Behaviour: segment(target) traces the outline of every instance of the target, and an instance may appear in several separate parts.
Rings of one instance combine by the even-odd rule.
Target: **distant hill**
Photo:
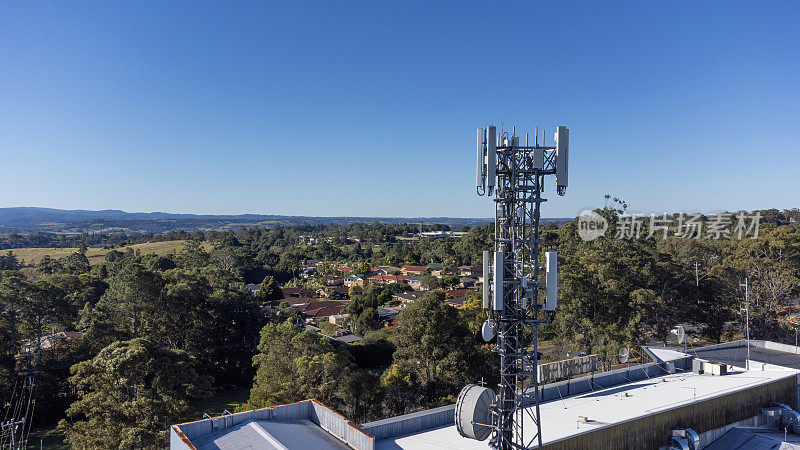
[[[488,224],[491,220],[487,218],[418,217],[414,218],[388,217],[320,217],[246,214],[238,215],[210,215],[176,214],[160,212],[142,213],[131,213],[119,210],[67,210],[32,207],[14,207],[12,208],[0,208],[0,234],[14,233],[45,232],[76,234],[88,232],[111,233],[124,233],[139,232],[162,233],[174,230],[214,230],[237,229],[241,227],[273,227],[279,225],[285,226],[307,224],[311,225],[344,224],[358,222],[405,223],[445,224],[454,229],[458,229],[466,225],[471,226]],[[572,219],[543,219],[543,221],[559,221]]]

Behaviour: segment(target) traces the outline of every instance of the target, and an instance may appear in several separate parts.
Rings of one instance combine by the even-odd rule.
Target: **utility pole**
[[[699,288],[699,278],[698,263],[699,262],[695,261],[695,265],[696,279],[696,284]]]
[[[746,293],[746,301],[745,305],[746,319],[746,330],[747,352],[746,369],[749,370],[750,354],[750,346],[749,323],[749,284],[747,276],[744,285],[740,284],[740,287],[745,287]]]

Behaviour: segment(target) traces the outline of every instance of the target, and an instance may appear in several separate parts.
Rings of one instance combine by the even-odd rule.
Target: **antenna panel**
[[[544,149],[540,148],[536,148],[533,152],[533,156],[534,168],[536,169],[540,169],[540,170],[544,168]]]
[[[566,189],[568,185],[568,158],[569,136],[569,130],[564,126],[558,126],[555,133],[556,151],[556,178],[557,190],[559,195],[564,195]]]
[[[545,303],[542,309],[549,311],[555,311],[557,304],[557,252],[555,251],[545,252],[546,272],[546,294]]]
[[[486,170],[485,165],[484,144],[485,132],[484,128],[477,128],[477,162],[476,181],[476,185],[479,189],[485,186],[485,180]]]
[[[483,285],[482,289],[483,293],[483,309],[489,309],[490,293],[490,286],[489,281],[490,277],[489,250],[483,252]]]
[[[494,301],[494,310],[501,311],[504,309],[504,287],[503,283],[504,277],[504,252],[495,252],[494,255],[493,267],[494,271],[493,283]]]
[[[496,176],[496,153],[497,140],[496,127],[492,126],[489,126],[486,131],[487,145],[487,171],[486,169],[487,176],[486,185],[490,188],[494,188]]]

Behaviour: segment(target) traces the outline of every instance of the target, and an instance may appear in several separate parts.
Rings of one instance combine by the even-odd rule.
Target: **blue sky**
[[[252,213],[330,216],[490,216],[491,202],[474,194],[474,128],[499,123],[530,131],[538,124],[551,136],[556,124],[570,127],[570,187],[565,198],[550,192],[543,216],[575,216],[582,208],[602,206],[604,193],[619,195],[640,211],[704,211],[800,207],[800,4],[796,2],[412,2],[244,2],[54,2],[0,1],[0,205],[202,213]]]

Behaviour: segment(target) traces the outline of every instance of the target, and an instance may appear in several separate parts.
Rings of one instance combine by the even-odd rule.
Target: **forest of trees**
[[[167,425],[189,419],[193,402],[236,387],[251,388],[242,410],[316,397],[358,423],[453,402],[461,386],[476,381],[496,382],[496,355],[477,336],[484,314],[475,293],[459,309],[447,304],[443,290],[434,290],[404,307],[391,329],[376,319],[376,309],[388,302],[397,286],[371,286],[351,299],[349,324],[365,339],[354,345],[344,345],[298,327],[298,309],[266,302],[281,298],[277,285],[290,281],[308,258],[368,265],[479,264],[481,252],[492,247],[493,226],[472,227],[462,239],[398,240],[417,231],[418,225],[353,224],[340,226],[253,228],[230,232],[184,233],[185,246],[174,254],[159,256],[120,251],[109,253],[102,264],[90,265],[82,249],[62,259],[45,258],[32,267],[23,267],[11,252],[0,255],[0,408],[5,412],[24,360],[37,336],[66,330],[85,333],[55,351],[43,351],[38,366],[35,423],[43,426],[57,424],[74,446],[133,448],[164,445]],[[675,323],[690,323],[700,330],[695,339],[714,342],[741,336],[742,280],[749,278],[752,338],[794,341],[794,329],[781,320],[781,311],[795,304],[800,293],[800,232],[791,212],[764,211],[758,238],[719,240],[673,238],[580,240],[575,222],[544,227],[545,247],[559,251],[559,306],[543,338],[571,350],[599,353],[608,364],[619,347],[665,340]],[[597,210],[613,224],[622,204]],[[264,281],[264,289],[254,297],[244,284]],[[300,236],[314,233],[316,244],[302,244]]]

